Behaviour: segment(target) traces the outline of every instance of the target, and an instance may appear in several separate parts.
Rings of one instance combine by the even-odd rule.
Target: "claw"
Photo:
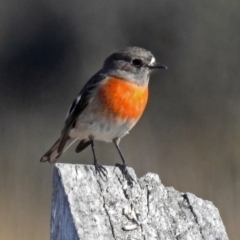
[[[96,174],[96,175],[99,174],[101,178],[105,181],[107,181],[108,178],[107,177],[108,172],[107,171],[103,166],[98,163],[95,152],[94,147],[93,137],[89,137],[90,143],[91,145],[94,158],[94,163]]]
[[[123,165],[118,163],[114,166],[117,167],[118,167],[127,181],[128,185],[132,186],[131,187],[133,186],[133,182],[135,182],[131,175],[129,173],[127,169],[127,167],[124,163]]]
[[[96,174],[100,174],[99,175],[105,182],[107,180],[107,176],[108,172],[107,172],[106,168],[105,168],[101,165],[96,162],[94,165],[95,167]]]

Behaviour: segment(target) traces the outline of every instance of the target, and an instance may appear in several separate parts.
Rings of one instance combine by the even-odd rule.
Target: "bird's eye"
[[[143,64],[142,60],[138,59],[134,59],[133,58],[132,63],[135,67],[141,67]]]

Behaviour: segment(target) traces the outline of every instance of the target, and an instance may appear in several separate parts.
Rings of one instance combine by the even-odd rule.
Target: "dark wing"
[[[98,72],[88,81],[80,92],[77,98],[75,99],[70,108],[69,111],[67,118],[65,122],[65,125],[61,133],[60,141],[59,143],[58,152],[62,151],[69,137],[69,133],[72,128],[73,128],[78,117],[83,111],[89,103],[92,93],[96,87],[105,77],[105,75],[100,72]]]
[[[82,151],[86,148],[91,144],[91,141],[85,139],[81,141],[80,142],[77,146],[75,150],[76,153],[78,153]]]

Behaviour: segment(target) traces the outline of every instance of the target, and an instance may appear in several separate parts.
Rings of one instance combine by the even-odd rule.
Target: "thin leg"
[[[128,184],[132,186],[134,181],[134,180],[130,174],[129,173],[127,169],[127,167],[126,162],[120,149],[119,144],[120,139],[116,138],[118,139],[114,139],[113,142],[117,149],[123,163],[124,164],[119,164],[117,163],[116,165],[121,171],[123,175],[126,179],[128,183]]]
[[[98,163],[95,152],[94,146],[94,142],[93,138],[89,138],[90,140],[90,142],[93,154],[94,159],[94,163],[96,174],[99,174],[103,179],[103,175],[107,180],[107,171],[103,166]]]

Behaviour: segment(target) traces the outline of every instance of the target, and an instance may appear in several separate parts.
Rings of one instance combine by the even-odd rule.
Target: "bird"
[[[88,80],[70,107],[59,139],[54,144],[42,157],[39,161],[54,163],[74,142],[79,141],[75,150],[76,154],[82,151],[89,146],[91,146],[96,174],[107,178],[107,172],[106,168],[99,164],[96,155],[94,142],[97,141],[111,142],[115,145],[123,164],[115,164],[119,168],[129,184],[133,183],[133,179],[127,169],[127,165],[125,159],[119,146],[120,141],[136,124],[142,115],[146,106],[148,98],[148,86],[151,73],[156,69],[168,69],[165,65],[158,63],[152,53],[145,48],[135,47],[126,47],[122,49],[114,51],[111,55],[106,58],[101,69]]]

